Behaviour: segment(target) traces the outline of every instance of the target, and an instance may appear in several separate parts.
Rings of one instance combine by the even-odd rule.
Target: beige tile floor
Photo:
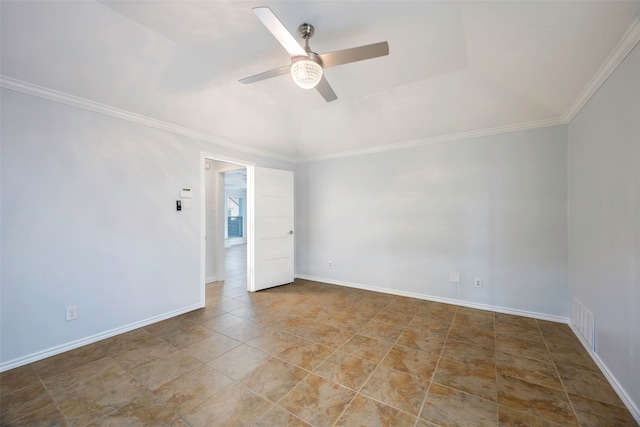
[[[247,293],[242,245],[229,250],[227,281],[207,284],[207,308],[171,319],[0,374],[1,426],[221,426],[499,426],[637,426],[616,394],[566,325],[300,280],[292,284],[253,294]]]

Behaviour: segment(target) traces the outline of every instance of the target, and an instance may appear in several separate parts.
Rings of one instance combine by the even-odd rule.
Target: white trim
[[[227,238],[225,239],[225,243],[229,245],[229,247],[236,245],[242,245],[247,243],[247,238],[245,237],[237,237],[235,238]]]
[[[306,157],[299,159],[299,162],[312,162],[324,160],[343,158],[410,148],[428,145],[459,141],[468,139],[526,130],[560,125],[569,123],[562,117],[553,118],[489,128],[464,132],[433,137],[409,141],[356,150],[324,155]]]
[[[450,142],[479,137],[564,124],[568,123],[564,117],[560,117],[516,124],[458,133],[391,144],[359,150],[316,156],[293,158],[227,141],[217,137],[173,124],[79,97],[55,90],[36,85],[0,74],[0,86],[13,90],[42,98],[114,117],[207,142],[244,152],[293,163],[301,163],[355,156],[389,151],[439,143]]]
[[[232,142],[218,137],[174,124],[90,100],[9,77],[4,75],[0,75],[0,86],[19,92],[83,109],[128,121],[142,125],[184,136],[201,141],[215,144],[238,151],[284,161],[294,163],[296,159]]]
[[[293,163],[301,163],[357,156],[428,145],[462,140],[525,130],[568,124],[586,104],[640,40],[640,17],[638,17],[630,27],[584,89],[561,117],[551,118],[515,124],[444,135],[384,145],[363,149],[323,155],[294,158],[232,142],[201,132],[93,101],[55,90],[36,85],[0,74],[0,86],[31,95],[77,107],[192,138],[198,140],[212,143],[239,151]]]
[[[640,424],[640,410],[629,395],[597,353],[595,353],[570,321],[569,326],[582,345],[612,386],[615,391],[632,415],[637,423]]]
[[[630,27],[614,49],[597,71],[591,80],[579,95],[564,115],[564,118],[567,123],[571,122],[591,98],[625,58],[640,40],[640,17],[638,17]]]
[[[11,360],[0,364],[0,372],[2,372],[22,366],[84,346],[124,333],[164,320],[183,314],[199,309],[204,308],[204,304],[196,304],[156,316],[152,317],[120,327],[64,344]]]
[[[217,281],[217,276],[208,276],[210,277],[205,277],[205,283],[208,283]]]
[[[550,118],[541,120],[488,128],[427,138],[422,139],[339,153],[306,157],[299,159],[299,162],[310,162],[348,157],[389,151],[434,144],[458,141],[467,139],[532,129],[566,124],[570,123],[577,114],[621,63],[640,40],[640,17],[638,17],[629,28],[613,50],[595,74],[591,80],[561,117]]]
[[[255,166],[247,167],[247,200],[246,210],[247,218],[247,227],[246,231],[247,241],[247,289],[251,292],[255,292],[255,207]]]
[[[541,313],[496,306],[440,297],[417,293],[367,285],[359,284],[316,277],[296,274],[297,278],[342,286],[407,297],[437,302],[477,309],[520,316],[554,322],[568,324],[569,318]]]
[[[200,174],[201,204],[201,245],[200,272],[202,283],[201,289],[203,301],[205,297],[206,267],[206,187],[205,164],[206,160],[211,160],[234,164],[246,168],[247,174],[247,220],[246,240],[247,248],[247,289],[252,290],[253,283],[255,282],[254,253],[254,229],[253,225],[254,187],[255,183],[253,179],[254,175],[255,163],[210,152],[201,151]],[[224,280],[224,274],[220,275],[220,259],[225,259],[216,255],[217,260],[216,263],[217,280]],[[217,240],[220,236],[216,235],[216,250],[218,250]]]

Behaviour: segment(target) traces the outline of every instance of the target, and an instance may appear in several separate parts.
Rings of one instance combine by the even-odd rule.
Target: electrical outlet
[[[68,306],[66,309],[66,321],[76,320],[78,317],[78,308],[75,304],[74,306]]]
[[[332,265],[333,265],[332,261],[329,261],[328,264],[329,269],[332,269]]]
[[[481,288],[482,286],[482,279],[480,278],[475,278],[474,281],[474,286],[477,288]]]

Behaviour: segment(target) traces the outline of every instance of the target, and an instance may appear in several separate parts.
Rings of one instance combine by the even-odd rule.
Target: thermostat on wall
[[[189,188],[182,188],[180,191],[180,197],[183,198],[191,198],[192,196],[192,190]]]

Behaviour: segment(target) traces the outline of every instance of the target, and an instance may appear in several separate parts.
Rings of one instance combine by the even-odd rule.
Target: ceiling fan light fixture
[[[307,89],[316,88],[319,94],[328,102],[336,101],[337,97],[329,83],[323,76],[323,68],[335,66],[384,56],[389,54],[389,47],[387,41],[340,50],[319,55],[311,50],[309,43],[315,32],[314,25],[306,23],[301,24],[298,28],[298,34],[304,41],[304,48],[282,23],[269,7],[256,7],[252,9],[260,20],[287,52],[291,58],[291,64],[267,71],[239,80],[243,85],[283,75],[289,71],[295,83],[301,88]]]
[[[299,87],[306,89],[311,89],[317,86],[321,79],[323,74],[323,69],[319,61],[312,57],[300,57],[293,59],[291,67],[291,74],[294,81]]]

